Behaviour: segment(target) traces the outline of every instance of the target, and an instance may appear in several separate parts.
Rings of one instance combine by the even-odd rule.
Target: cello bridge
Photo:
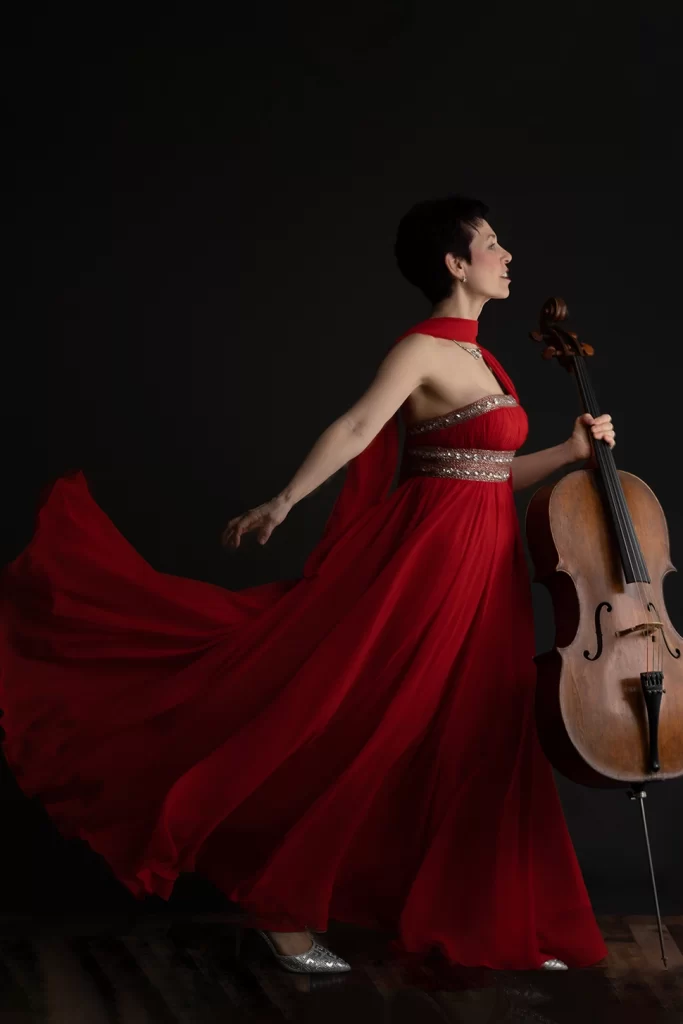
[[[635,632],[640,632],[646,635],[651,635],[655,633],[657,629],[663,629],[663,623],[656,621],[651,621],[642,623],[620,630],[616,631],[615,635],[618,637],[628,635]]]

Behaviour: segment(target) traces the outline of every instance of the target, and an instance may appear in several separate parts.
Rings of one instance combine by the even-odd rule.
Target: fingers
[[[613,448],[615,444],[615,432],[611,425],[600,424],[598,425],[592,425],[591,432],[594,438],[604,440]]]
[[[579,418],[582,422],[591,428],[591,433],[594,439],[600,439],[606,441],[612,449],[615,444],[615,433],[610,414],[602,414],[598,417],[594,417],[590,414],[586,413]]]
[[[250,512],[236,517],[230,520],[221,537],[221,542],[224,546],[236,549],[240,546],[241,537],[255,527],[259,517]],[[256,538],[260,544],[265,544],[272,533],[272,529],[261,531]]]
[[[221,544],[226,547],[231,546],[229,545],[235,546],[234,543],[233,532],[231,528],[226,528],[223,533],[221,537]]]
[[[594,418],[591,414],[586,413],[579,417],[579,419],[586,424],[606,424],[611,423],[611,414],[602,414],[599,416]]]
[[[223,545],[227,545],[231,537],[235,525],[238,521],[240,517],[233,517],[228,523],[224,529],[221,536],[221,542]]]
[[[221,536],[221,542],[223,546],[227,546],[238,547],[241,533],[243,532],[238,525],[239,521],[241,517],[237,517],[229,521]]]
[[[221,539],[224,546],[235,549],[239,547],[242,535],[252,531],[256,531],[256,538],[259,544],[263,545],[267,542],[276,526],[283,521],[289,511],[289,503],[277,497],[252,508],[241,515],[231,518],[224,530]]]
[[[223,534],[222,545],[236,549],[239,547],[242,534],[245,530],[237,528]]]
[[[225,544],[229,539],[231,535],[238,527],[240,520],[245,520],[246,516],[245,515],[233,517],[227,524],[222,534],[222,540]]]

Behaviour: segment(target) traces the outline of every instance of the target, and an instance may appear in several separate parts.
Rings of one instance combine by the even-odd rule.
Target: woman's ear
[[[457,277],[463,276],[464,268],[464,262],[461,258],[456,256],[452,253],[447,253],[444,259],[447,267],[452,276]]]

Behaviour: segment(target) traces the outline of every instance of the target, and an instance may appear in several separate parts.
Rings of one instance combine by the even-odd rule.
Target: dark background
[[[456,191],[481,197],[491,206],[490,221],[513,256],[511,299],[486,305],[479,339],[501,359],[515,381],[532,423],[524,453],[564,441],[579,410],[574,384],[557,365],[545,363],[528,338],[543,300],[555,293],[566,298],[579,336],[597,349],[590,368],[602,408],[612,414],[618,433],[617,462],[653,487],[669,520],[673,564],[683,565],[678,466],[679,410],[680,172],[673,156],[679,130],[679,19],[668,6],[649,3],[644,14],[625,16],[622,5],[572,4],[536,12],[494,1],[480,9],[432,0],[348,0],[343,4],[253,4],[210,19],[197,8],[156,15],[54,10],[16,28],[3,63],[18,230],[10,256],[18,278],[16,314],[3,355],[4,481],[2,559],[12,559],[30,539],[37,496],[47,480],[70,468],[84,467],[96,498],[124,535],[156,569],[234,588],[299,575],[343,481],[341,474],[297,506],[264,549],[250,542],[229,556],[218,543],[225,521],[282,489],[321,431],[363,392],[393,338],[430,311],[396,271],[391,250],[398,219],[417,200]],[[38,807],[23,800],[7,777],[3,805],[4,907],[116,904],[129,898],[82,844],[63,844]],[[563,804],[596,912],[651,913],[653,908],[638,809],[623,793],[587,790],[557,776]],[[683,780],[650,789],[647,805],[663,913],[683,913],[679,873],[683,852]],[[539,652],[553,645],[552,608],[544,590],[534,587]],[[193,905],[218,899],[197,880],[182,879],[172,899]],[[683,632],[683,587],[671,576],[664,591],[674,625]],[[518,494],[520,516],[533,492]]]

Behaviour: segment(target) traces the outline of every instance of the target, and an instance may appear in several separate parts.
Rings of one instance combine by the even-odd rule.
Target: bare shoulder
[[[396,354],[395,359],[410,359],[421,363],[425,367],[433,362],[434,358],[438,353],[438,347],[436,343],[441,340],[429,335],[418,333],[411,333],[393,345],[389,355]]]
[[[445,351],[449,351],[453,350],[454,346],[450,340],[420,333],[411,333],[404,338],[396,345],[408,345],[427,355],[439,354]]]
[[[407,335],[397,342],[395,347],[409,347],[426,349],[434,347],[434,343],[439,340],[432,336],[416,332]]]
[[[480,397],[500,391],[500,387],[489,369],[473,360],[469,354],[451,340],[425,335],[414,335],[416,343],[421,343],[419,359],[422,370],[419,383],[407,398],[404,414],[407,423],[429,419],[443,415]]]
[[[417,333],[413,333],[402,338],[391,346],[382,359],[378,368],[378,377],[382,378],[393,377],[409,378],[413,380],[413,386],[417,386],[433,374],[437,357],[433,337]]]
[[[453,373],[454,368],[461,366],[467,371],[469,362],[465,354],[450,340],[416,332],[408,335],[402,339],[393,346],[393,352],[397,353],[396,359],[410,359],[421,367],[420,375],[422,383],[429,385]]]

